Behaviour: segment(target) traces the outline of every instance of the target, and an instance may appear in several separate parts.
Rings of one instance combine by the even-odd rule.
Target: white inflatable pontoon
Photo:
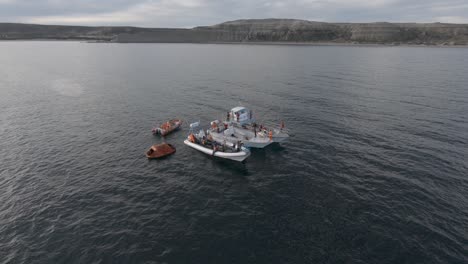
[[[209,155],[221,158],[228,159],[241,162],[243,161],[250,156],[250,151],[246,148],[241,146],[241,150],[237,152],[229,152],[215,151],[212,149],[208,148],[196,143],[190,142],[187,138],[184,142],[184,144],[202,152],[208,155]]]
[[[211,156],[242,162],[251,155],[250,150],[239,143],[224,142],[223,145],[213,139],[214,138],[209,139],[205,134],[202,129],[197,135],[192,132],[199,124],[199,122],[190,124],[191,132],[186,140],[184,140],[184,144],[195,149],[204,153]]]

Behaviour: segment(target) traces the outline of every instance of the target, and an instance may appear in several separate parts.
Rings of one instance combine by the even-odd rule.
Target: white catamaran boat
[[[254,129],[258,131],[256,135],[263,134],[267,135],[273,142],[279,143],[286,141],[289,137],[288,131],[284,128],[284,123],[282,122],[279,128],[274,128],[273,124],[267,124],[268,126],[261,125],[259,126],[256,125],[256,121],[253,115],[252,111],[244,107],[235,107],[230,111],[226,121],[235,128],[236,132],[242,131],[246,131],[253,133]]]
[[[212,139],[210,135],[207,137],[203,130],[196,134],[191,131],[199,126],[199,122],[190,124],[190,133],[188,137],[184,142],[186,145],[211,156],[227,159],[242,162],[251,155],[250,151],[247,147],[242,146],[240,142],[234,144],[230,142],[226,142],[222,144]]]
[[[268,132],[264,131],[250,130],[242,128],[235,127],[226,122],[222,124],[217,120],[211,122],[211,129],[208,130],[208,133],[216,142],[221,143],[227,142],[234,143],[241,141],[245,147],[259,148],[263,148],[272,143],[274,141],[268,137]]]

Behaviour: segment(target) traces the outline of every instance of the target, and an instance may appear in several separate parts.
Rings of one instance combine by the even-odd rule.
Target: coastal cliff
[[[391,44],[396,45],[403,44],[426,45],[468,45],[468,24],[422,23],[389,23],[385,22],[369,23],[332,23],[314,22],[305,20],[285,19],[250,19],[232,21],[210,26],[197,27],[189,29],[153,28],[123,27],[96,27],[39,25],[7,23],[0,23],[0,40],[56,39],[61,40],[82,40],[127,43],[224,43],[228,42],[241,43],[263,43],[267,42],[304,43],[333,43],[374,44]]]

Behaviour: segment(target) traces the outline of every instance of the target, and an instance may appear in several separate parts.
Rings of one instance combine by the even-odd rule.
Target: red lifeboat
[[[161,144],[156,144],[152,146],[151,147],[146,153],[146,157],[149,159],[157,159],[165,157],[170,155],[176,152],[176,148],[172,145],[170,144],[165,143]]]

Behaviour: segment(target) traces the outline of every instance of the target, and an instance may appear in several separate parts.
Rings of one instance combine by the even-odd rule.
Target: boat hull
[[[273,142],[276,143],[281,143],[287,141],[288,138],[286,137],[273,137]]]
[[[163,128],[162,125],[159,127],[155,128],[152,130],[154,135],[158,134],[162,136],[165,136],[177,130],[181,127],[182,123],[182,121],[178,119],[172,119],[174,120],[170,120],[169,122],[171,125],[172,126],[166,129]]]
[[[172,145],[163,143],[164,144],[158,144],[154,145],[145,153],[147,158],[150,159],[158,159],[163,158],[170,155],[174,154],[176,152],[176,148]]]
[[[260,132],[256,138],[254,133],[250,131],[242,130],[236,127],[233,132],[233,133],[238,136],[234,137],[225,135],[221,132],[219,133],[213,130],[210,131],[210,135],[214,138],[213,139],[219,143],[223,143],[225,141],[232,143],[236,143],[240,140],[245,147],[254,148],[263,148],[274,142],[268,138],[260,136]]]
[[[244,147],[259,148],[263,148],[267,146],[273,142],[271,141],[258,141],[246,140],[241,142],[246,146]]]
[[[250,151],[244,148],[240,151],[239,152],[229,153],[218,151],[214,152],[213,150],[191,142],[188,140],[184,140],[184,144],[197,150],[205,154],[212,156],[235,161],[241,162],[243,161],[250,156]]]
[[[252,138],[251,134],[253,130],[258,128],[256,127],[254,128],[255,123],[260,124],[262,123],[255,122],[255,118],[253,118],[252,111],[242,106],[238,106],[231,109],[226,120],[225,124],[228,123],[233,126],[237,128],[241,133],[246,135],[249,139]],[[287,141],[289,137],[287,128],[286,130],[283,121],[280,125],[281,128],[276,128],[276,126],[272,124],[266,124],[269,129],[261,129],[262,134],[261,136],[265,137],[269,137],[269,132],[274,132],[271,138],[271,142],[281,143]],[[246,146],[248,145],[247,141],[243,141]],[[262,124],[261,127],[266,128]],[[255,147],[254,145],[250,147]]]
[[[284,142],[288,140],[289,136],[288,134],[280,132],[277,132],[276,134],[275,132],[272,138],[272,141],[278,143]]]

